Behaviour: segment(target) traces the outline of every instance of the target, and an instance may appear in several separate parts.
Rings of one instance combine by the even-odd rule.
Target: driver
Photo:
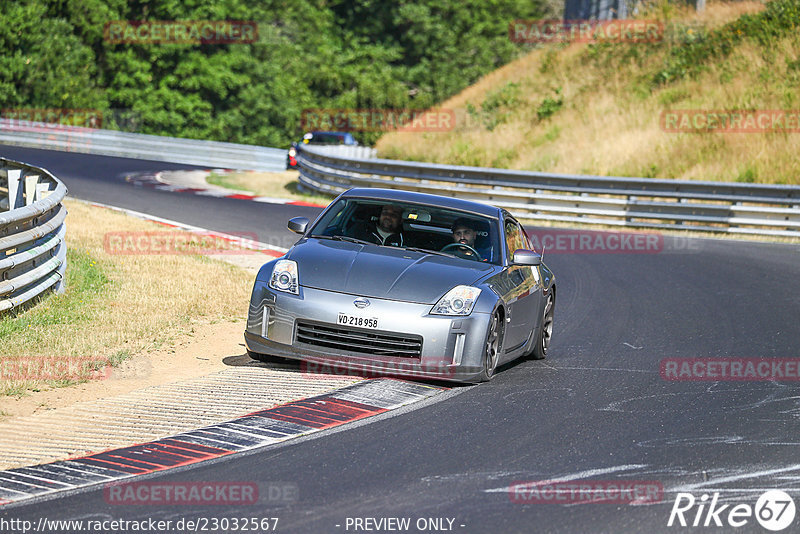
[[[456,249],[455,255],[464,258],[478,260],[482,260],[480,254],[475,248],[475,243],[477,235],[477,222],[471,219],[461,217],[454,221],[451,228],[452,232],[453,243],[444,248],[450,248],[454,245],[464,245]]]
[[[475,248],[476,233],[475,222],[466,218],[457,218],[452,225],[453,241],[456,243],[464,244],[469,246]]]

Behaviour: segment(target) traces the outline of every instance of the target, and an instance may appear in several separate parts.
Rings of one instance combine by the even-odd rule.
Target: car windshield
[[[404,248],[409,250],[448,255],[468,260],[486,262],[498,265],[502,263],[498,236],[498,224],[496,219],[472,213],[439,207],[393,201],[347,198],[339,200],[326,211],[309,232],[310,237],[337,239]]]

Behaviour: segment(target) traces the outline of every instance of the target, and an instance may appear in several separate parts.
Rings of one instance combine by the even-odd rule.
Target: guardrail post
[[[23,198],[23,190],[19,187],[22,171],[18,169],[9,169],[5,172],[7,173],[8,186],[9,206],[8,210],[13,210],[19,207],[21,207]]]
[[[0,213],[7,210],[10,203],[9,201],[7,189],[7,171],[5,166],[0,166]]]
[[[61,266],[56,270],[60,278],[58,282],[55,284],[54,289],[55,293],[59,294],[64,292],[66,287],[66,281],[65,281],[67,261],[66,254],[67,249],[66,240],[66,222],[63,222],[58,234],[60,238],[60,242],[55,249],[54,254],[61,262]]]
[[[30,175],[25,175],[24,178],[25,204],[27,206],[32,205],[37,199],[37,187],[39,180],[40,176],[37,174],[32,174]]]
[[[38,201],[43,199],[47,197],[51,192],[50,185],[47,183],[39,182],[36,186],[35,198],[37,202]]]

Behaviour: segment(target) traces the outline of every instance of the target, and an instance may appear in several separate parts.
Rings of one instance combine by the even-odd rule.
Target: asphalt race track
[[[298,238],[286,228],[286,221],[293,216],[306,216],[312,219],[319,213],[320,209],[301,206],[274,204],[263,204],[250,201],[230,198],[216,198],[176,193],[148,188],[135,187],[125,181],[125,176],[130,174],[165,170],[202,168],[189,165],[63,152],[38,150],[29,148],[0,145],[0,156],[37,165],[45,168],[64,181],[71,197],[133,210],[225,233],[252,232],[259,241],[286,248],[290,247]]]
[[[121,519],[278,518],[277,532],[316,533],[383,531],[363,519],[410,518],[409,532],[631,532],[732,531],[727,514],[736,503],[753,506],[765,490],[784,489],[800,504],[800,382],[785,381],[667,381],[660,374],[663,358],[799,358],[800,350],[800,246],[664,237],[663,246],[651,253],[547,253],[545,259],[559,281],[554,340],[548,360],[520,362],[502,369],[490,383],[455,390],[416,407],[281,445],[151,476],[148,481],[248,481],[263,487],[291,485],[298,491],[290,503],[264,496],[257,505],[217,506],[122,506],[107,503],[102,487],[1,510],[0,519]],[[294,215],[315,216],[317,209],[184,195],[133,187],[121,178],[127,173],[187,166],[2,146],[2,156],[46,167],[64,180],[73,197],[110,204],[217,230],[256,232],[261,241],[288,247],[285,220]],[[538,502],[528,493],[509,493],[513,484],[557,479],[649,483],[663,488],[663,498],[658,503],[588,503],[575,500]],[[717,493],[724,527],[666,526],[678,492],[691,493],[697,500]],[[752,516],[737,532],[768,532]],[[800,517],[785,532],[800,531]],[[698,507],[684,517],[693,522]]]

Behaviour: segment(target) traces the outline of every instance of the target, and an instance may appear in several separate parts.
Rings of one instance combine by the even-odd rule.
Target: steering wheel
[[[463,258],[474,259],[477,261],[482,261],[483,259],[477,251],[472,246],[462,243],[451,243],[442,248],[440,252],[444,252],[450,249],[457,249],[462,253],[457,255]]]

